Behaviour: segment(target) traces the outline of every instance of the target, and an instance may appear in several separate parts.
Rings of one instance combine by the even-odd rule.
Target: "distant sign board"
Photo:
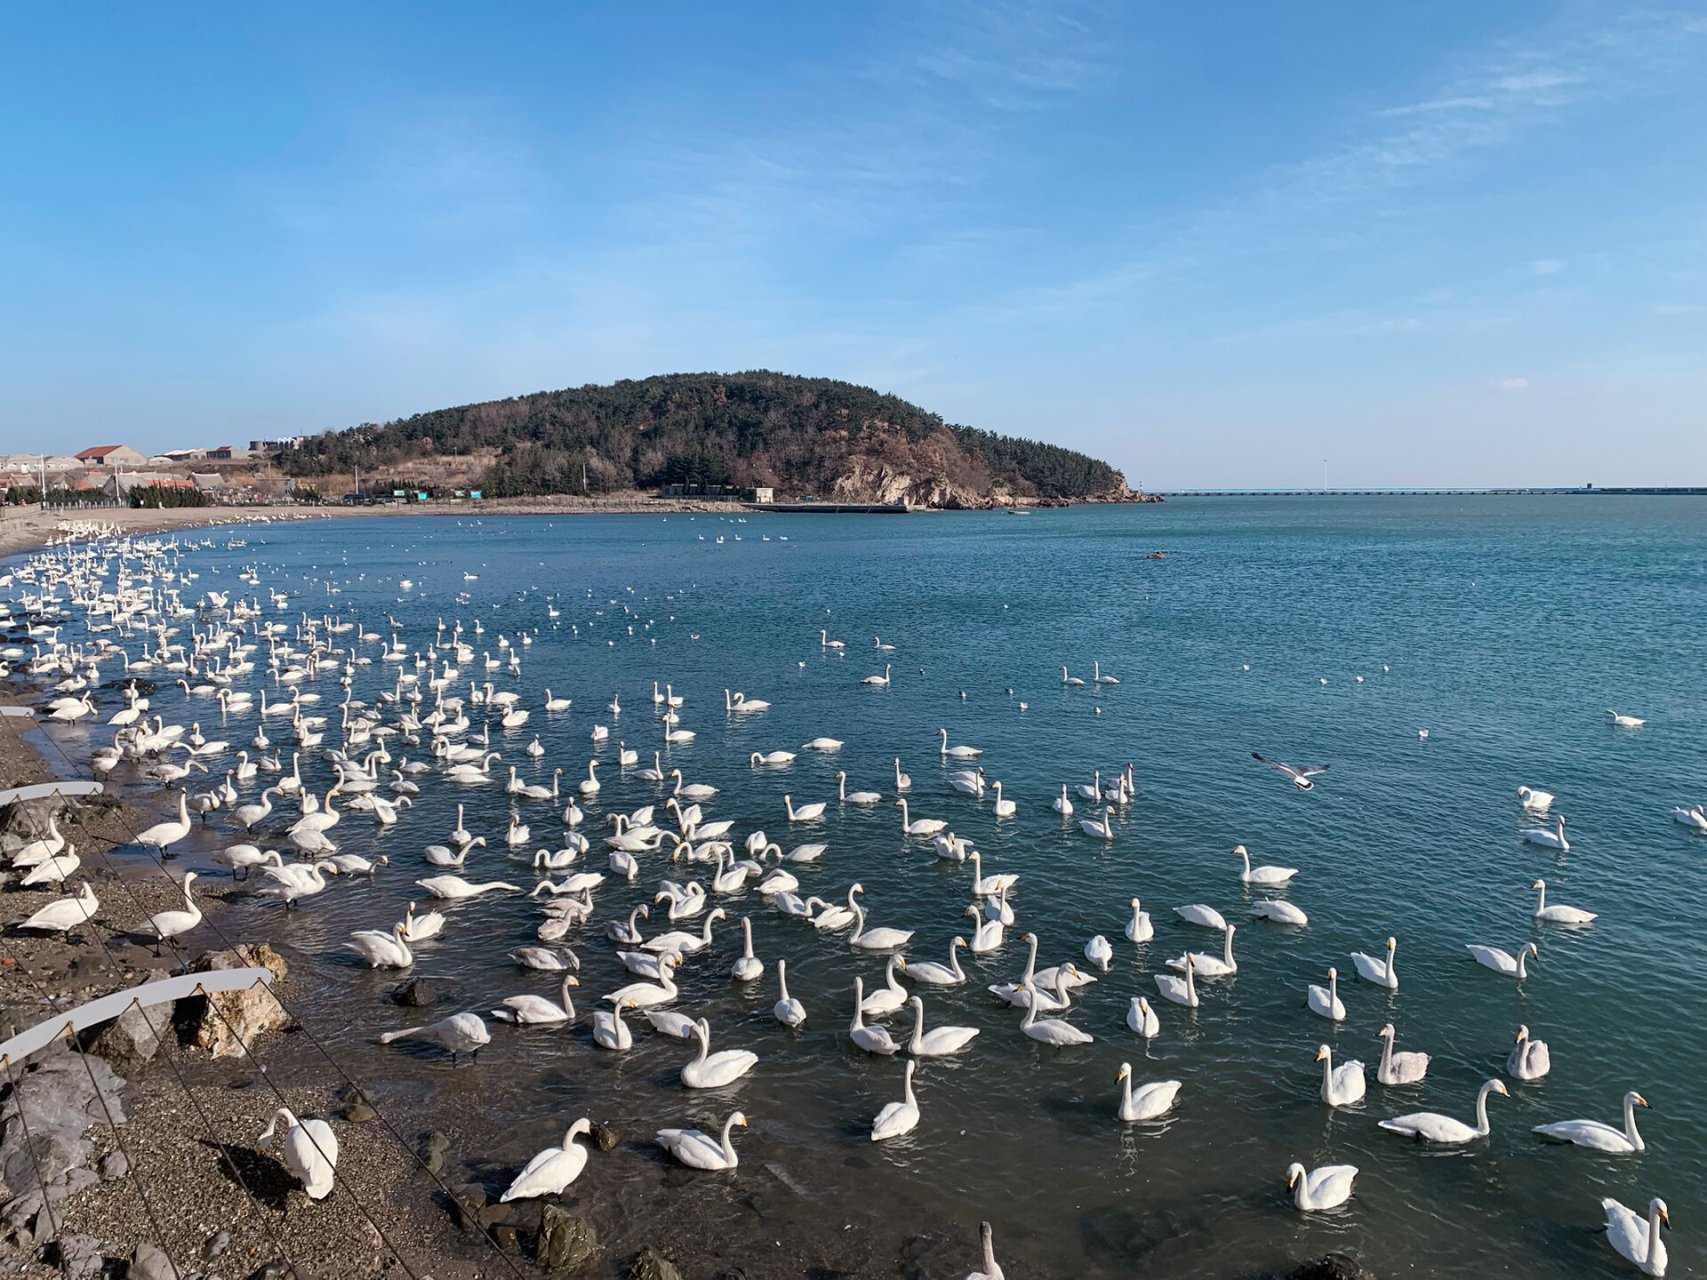
[[[417,491],[415,495],[417,501],[422,502],[428,501],[429,494],[425,491]]]
[[[471,499],[478,500],[482,498],[483,495],[481,490],[471,490],[469,496]]]
[[[392,496],[396,498],[401,498],[405,496],[405,490],[401,489],[394,489],[392,492]]]

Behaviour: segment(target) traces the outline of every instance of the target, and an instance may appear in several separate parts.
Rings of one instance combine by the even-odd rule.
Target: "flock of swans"
[[[200,828],[228,834],[210,861],[291,911],[304,908],[342,877],[400,874],[387,858],[356,851],[375,828],[419,828],[415,802],[430,793],[464,795],[449,831],[417,831],[424,870],[403,918],[356,932],[342,946],[372,968],[406,970],[446,931],[479,930],[476,900],[519,895],[537,903],[537,942],[510,953],[519,971],[546,976],[555,991],[497,995],[483,1008],[380,1034],[379,1042],[424,1041],[471,1061],[495,1039],[492,1023],[562,1028],[582,1021],[573,1001],[602,957],[590,1041],[600,1052],[630,1052],[638,1028],[689,1044],[678,1077],[684,1090],[717,1090],[762,1069],[758,1052],[714,1046],[713,1022],[677,1008],[683,971],[722,971],[743,987],[775,974],[774,1021],[791,1030],[823,1016],[847,1019],[846,1043],[868,1056],[903,1059],[894,1099],[871,1116],[870,1141],[889,1142],[926,1123],[930,1059],[977,1053],[981,1028],[940,1023],[928,1002],[971,982],[959,954],[989,955],[1016,938],[1028,951],[1022,973],[987,990],[1012,1012],[1011,1033],[1063,1051],[1098,1041],[1073,1015],[1081,991],[1109,975],[1124,945],[1143,955],[1159,928],[1139,897],[1128,900],[1122,933],[1078,942],[1079,958],[1040,968],[1038,933],[1018,928],[1021,872],[985,869],[983,854],[952,828],[964,795],[1005,821],[1023,807],[944,726],[932,733],[945,793],[922,800],[898,755],[877,787],[859,788],[838,768],[834,796],[797,798],[798,782],[775,802],[776,827],[814,837],[836,814],[888,805],[903,844],[968,873],[945,963],[911,956],[916,932],[871,921],[863,884],[827,888],[833,838],[779,839],[714,816],[721,790],[667,766],[671,750],[694,743],[690,697],[669,681],[612,696],[583,731],[596,754],[581,768],[549,765],[535,720],[587,716],[548,688],[532,699],[517,686],[532,637],[524,628],[490,637],[482,620],[441,622],[426,638],[301,609],[247,568],[242,592],[202,589],[177,543],[137,539],[39,554],[8,583],[32,618],[33,652],[6,653],[55,685],[47,716],[64,725],[104,723],[90,765],[177,788],[173,815],[136,835],[143,847],[170,857]],[[1162,1009],[1213,1010],[1221,982],[1240,972],[1235,925],[1210,903],[1174,906],[1175,928],[1218,937],[1215,945],[1169,957],[1127,1007],[1125,1028],[1139,1046],[1165,1033]],[[881,983],[850,973],[844,1010],[811,1011],[788,989],[788,960],[755,954],[751,911],[774,912],[798,926],[798,946],[883,958]],[[1024,806],[1107,848],[1139,790],[1130,762]],[[1307,930],[1310,917],[1286,895],[1306,871],[1254,862],[1241,843],[1225,878],[1259,895],[1246,908],[1257,929]],[[266,1132],[312,1199],[331,1190],[338,1144],[328,1125],[280,1111]],[[580,1118],[517,1174],[502,1199],[560,1194],[586,1171],[588,1122]],[[1422,1110],[1379,1120],[1379,1129],[1434,1145],[1468,1145],[1490,1133],[1489,1100],[1509,1092],[1497,1077],[1476,1093],[1473,1122]],[[1611,1246],[1649,1275],[1664,1275],[1666,1206],[1656,1197],[1644,1217],[1609,1198],[1603,1204]],[[1127,1060],[1111,1075],[1109,1112],[1120,1124],[1154,1123],[1191,1096],[1180,1079],[1140,1080]],[[735,1170],[745,1113],[733,1109],[716,1133],[664,1126],[655,1141],[672,1158],[696,1170]],[[1581,1119],[1537,1125],[1541,1138],[1619,1155],[1642,1152],[1635,1091],[1625,1094],[1622,1127]],[[1335,1209],[1352,1199],[1356,1166],[1291,1164],[1283,1178],[1291,1203],[1305,1213]],[[25,885],[68,882],[80,865],[74,846],[55,828],[12,857]],[[1399,1031],[1387,1022],[1375,1076],[1389,1110],[1429,1073],[1430,1054],[1394,1048]],[[1320,1045],[1321,1100],[1334,1109],[1367,1099],[1366,1067]],[[755,781],[814,757],[833,762],[845,742],[823,736],[746,755]],[[1529,786],[1518,789],[1526,843],[1568,851],[1563,817],[1544,825],[1556,798]],[[87,925],[99,907],[88,883],[21,922],[24,929],[63,931]],[[1358,979],[1391,993],[1400,989],[1397,937],[1349,956]],[[1301,1012],[1337,1024],[1348,1017],[1337,964],[1298,992]],[[1468,957],[1495,974],[1523,983],[1540,949],[1467,943]],[[186,871],[182,908],[153,915],[141,932],[159,946],[192,932],[203,920]],[[1552,1070],[1547,1044],[1518,1027],[1506,1066],[1514,1081],[1536,1082]],[[1548,900],[1546,881],[1534,879],[1536,925],[1590,928],[1596,914]],[[725,722],[763,723],[770,701],[725,688]],[[600,910],[610,888],[655,880],[655,889],[623,916]],[[886,692],[896,678],[894,646],[873,638],[882,669],[849,684]],[[1253,755],[1304,792],[1319,785],[1328,766],[1297,767]],[[741,954],[717,961],[718,926],[740,907]],[[505,825],[477,833],[480,796],[501,796]],[[1059,668],[1065,691],[1118,686],[1097,662],[1088,681]],[[1699,804],[1672,816],[1707,832],[1707,811]],[[848,643],[822,629],[819,650],[849,657]],[[985,1222],[983,1275],[1001,1276]],[[656,743],[644,752],[619,737],[626,730]],[[159,691],[146,697],[125,676],[150,679]],[[1613,714],[1617,728],[1640,729],[1642,720]],[[640,615],[620,605],[631,636]]]

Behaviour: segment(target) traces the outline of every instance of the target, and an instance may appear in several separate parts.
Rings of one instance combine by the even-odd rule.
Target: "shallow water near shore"
[[[801,1274],[801,1257],[886,1274],[917,1233],[958,1230],[969,1251],[926,1259],[928,1275],[969,1270],[978,1217],[991,1218],[1009,1274],[1231,1276],[1338,1249],[1386,1274],[1627,1275],[1600,1235],[1600,1197],[1670,1204],[1672,1275],[1706,1275],[1707,1125],[1699,1069],[1707,1044],[1695,989],[1707,961],[1699,880],[1707,844],[1668,816],[1707,797],[1707,506],[1688,498],[1254,499],[890,519],[820,516],[409,519],[220,532],[183,564],[203,576],[184,589],[253,592],[235,579],[245,565],[292,598],[278,620],[335,615],[422,649],[459,618],[477,655],[451,693],[486,679],[477,656],[527,631],[520,677],[489,673],[533,712],[523,729],[493,732],[493,783],[460,787],[433,773],[393,829],[352,812],[330,833],[342,851],[392,859],[373,881],[339,882],[292,913],[242,893],[217,918],[226,936],[288,946],[310,1030],[407,1130],[441,1128],[494,1188],[581,1113],[612,1124],[624,1145],[594,1160],[573,1191],[616,1247],[661,1241],[764,1274]],[[970,870],[901,835],[890,760],[913,775],[912,814],[945,819],[982,851],[985,873],[1018,872],[1017,924],[998,953],[963,957],[966,986],[923,990],[928,1022],[981,1028],[969,1051],[919,1066],[920,1127],[895,1143],[870,1143],[870,1119],[901,1092],[902,1060],[870,1058],[847,1044],[853,976],[880,983],[884,961],[775,913],[751,890],[726,899],[713,950],[683,965],[680,1008],[711,1019],[714,1049],[752,1048],[760,1065],[728,1089],[688,1092],[676,1080],[690,1044],[655,1034],[637,1014],[633,1051],[613,1055],[592,1046],[587,1012],[625,980],[602,928],[694,868],[643,855],[639,880],[600,886],[594,923],[570,938],[582,961],[574,1030],[494,1028],[477,1066],[453,1070],[439,1050],[373,1042],[411,1019],[384,998],[400,978],[339,949],[353,929],[390,927],[457,820],[489,839],[462,874],[532,886],[527,862],[505,856],[505,771],[572,789],[592,756],[609,763],[583,832],[665,794],[618,771],[615,744],[662,751],[651,682],[672,684],[694,741],[664,750],[665,766],[720,789],[706,816],[829,852],[796,872],[806,893],[836,900],[861,881],[872,924],[918,930],[906,955],[936,962],[969,926]],[[444,907],[451,924],[416,960],[448,993],[431,1018],[558,986],[506,958],[534,938],[537,904],[502,894]],[[984,986],[1020,975],[1027,928],[1041,939],[1039,965],[1075,960],[1097,932],[1113,941],[1115,960],[1069,1015],[1098,1042],[1058,1051],[1030,1041]],[[1376,1129],[1378,1118],[1427,1109],[1472,1121],[1476,1087],[1499,1075],[1519,1022],[1552,1045],[1553,1074],[1490,1100],[1491,1138],[1462,1149],[1428,1149]],[[1235,978],[1202,982],[1195,1012],[1157,1000],[1152,975],[1185,949],[1219,951],[1221,937],[1175,919],[1174,905],[1208,902],[1237,924]],[[750,1117],[735,1175],[685,1175],[647,1145],[656,1127],[714,1127],[736,1105]],[[1531,1125],[1583,1116],[1614,1122],[1630,1088],[1647,1096],[1644,1155],[1622,1158],[1541,1143]],[[1049,810],[1059,788],[1133,763],[1139,789],[1104,845]],[[1233,845],[1302,872],[1284,896],[1310,914],[1302,930],[1252,920]],[[1360,1166],[1351,1204],[1324,1216],[1294,1212],[1283,1179],[1292,1161]],[[979,762],[1019,807],[1012,819],[946,785],[937,728],[985,750]],[[1119,1066],[1185,1086],[1165,1121],[1125,1126],[1114,1117]],[[258,723],[162,682],[152,710],[242,746]],[[1519,784],[1555,791],[1573,846],[1565,855],[1520,843]],[[1317,1045],[1370,1066],[1366,1101],[1335,1112],[1318,1096]],[[1426,1083],[1396,1090],[1375,1083],[1379,1027],[1394,1022],[1400,1047],[1435,1055]],[[1464,944],[1533,941],[1541,950],[1522,986],[1474,965]],[[1601,913],[1589,928],[1537,927],[1530,883],[1544,876],[1551,899]],[[1306,1012],[1303,991],[1336,964],[1349,1017],[1337,1027]],[[1356,979],[1350,952],[1378,952],[1397,936],[1398,993]],[[297,1080],[330,1073],[300,1036],[267,1051],[273,1070]],[[774,770],[749,767],[750,751],[792,750],[822,733],[848,745]],[[240,839],[217,813],[175,861],[211,873],[206,851]],[[779,957],[810,1021],[791,1033],[771,1019]],[[1332,769],[1306,794],[1251,760],[1250,752]],[[367,643],[353,695],[373,704],[398,675]],[[535,849],[559,847],[561,804],[522,804]],[[754,985],[729,980],[746,913],[766,975]],[[1163,1032],[1146,1046],[1123,1023],[1132,995],[1150,996]],[[336,742],[335,671],[301,682]],[[1135,948],[1121,934],[1134,895],[1155,917],[1156,941]],[[885,802],[865,810],[834,803],[839,769]],[[830,803],[824,822],[789,825],[783,794]],[[724,713],[725,686],[773,703],[754,716]],[[1119,686],[1065,688],[1058,667],[1089,680],[1094,658]],[[105,734],[53,730],[73,755]],[[1647,717],[1640,731],[1614,729],[1605,708]],[[311,751],[303,775],[323,792],[330,769]],[[279,698],[260,651],[250,686]],[[545,687],[575,703],[566,714],[542,711]],[[890,662],[890,688],[860,685]]]

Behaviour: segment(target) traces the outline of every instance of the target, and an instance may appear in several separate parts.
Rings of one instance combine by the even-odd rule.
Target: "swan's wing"
[[[1604,1198],[1601,1203],[1606,1216],[1606,1233],[1614,1249],[1625,1257],[1634,1260],[1645,1257],[1647,1244],[1647,1221],[1614,1198]]]

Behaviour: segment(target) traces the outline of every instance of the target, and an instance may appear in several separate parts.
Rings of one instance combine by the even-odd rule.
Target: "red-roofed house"
[[[113,467],[121,466],[130,467],[145,465],[148,460],[146,456],[134,449],[124,445],[107,445],[92,447],[84,450],[76,455],[78,461],[90,466]]]

